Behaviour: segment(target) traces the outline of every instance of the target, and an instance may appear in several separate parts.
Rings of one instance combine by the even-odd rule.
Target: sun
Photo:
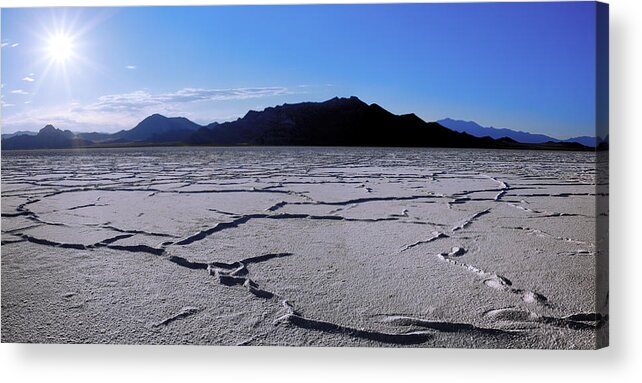
[[[59,33],[50,36],[47,42],[47,52],[50,60],[60,64],[64,63],[72,57],[74,53],[74,49],[73,38],[67,34]]]

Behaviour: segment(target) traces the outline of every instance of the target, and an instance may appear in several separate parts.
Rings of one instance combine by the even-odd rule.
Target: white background
[[[641,0],[611,0],[610,5],[610,166],[611,170],[610,225],[610,308],[611,347],[598,351],[476,350],[437,349],[407,349],[232,347],[59,345],[32,345],[0,344],[0,376],[6,382],[39,380],[49,382],[91,381],[102,382],[141,380],[158,382],[171,381],[230,380],[253,381],[302,381],[355,380],[376,381],[429,380],[509,383],[513,381],[524,382],[561,381],[571,382],[642,381],[642,296],[641,195],[640,171],[642,147],[642,137],[640,133],[642,46]],[[117,0],[63,1],[0,0],[0,6],[95,5],[138,5],[179,4],[177,0]],[[266,0],[224,0],[217,3],[295,3],[324,1]],[[216,0],[188,0],[188,4],[215,4]]]

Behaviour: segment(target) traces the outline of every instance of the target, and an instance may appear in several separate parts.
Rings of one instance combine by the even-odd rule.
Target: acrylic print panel
[[[2,342],[152,344],[593,349],[608,345],[608,7],[595,2],[502,3],[2,9]]]

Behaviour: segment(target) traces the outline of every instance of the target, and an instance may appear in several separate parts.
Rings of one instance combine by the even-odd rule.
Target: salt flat
[[[596,211],[596,199],[605,194],[599,187],[595,153],[439,149],[313,148],[150,148],[2,153],[2,342],[331,346],[389,346],[508,348],[594,348],[607,325],[608,290],[596,288],[596,260],[602,239],[596,232],[596,219],[608,220],[607,210]]]

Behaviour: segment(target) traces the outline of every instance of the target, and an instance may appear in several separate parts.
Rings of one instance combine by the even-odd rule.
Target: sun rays
[[[84,12],[69,12],[65,11],[40,20],[40,27],[37,33],[38,46],[35,50],[37,59],[35,61],[41,74],[40,79],[35,85],[35,92],[45,82],[58,88],[62,96],[69,98],[74,94],[72,84],[89,73],[101,72],[100,66],[90,59],[92,44],[88,35],[91,30],[105,18],[104,14],[87,19],[82,17]]]

